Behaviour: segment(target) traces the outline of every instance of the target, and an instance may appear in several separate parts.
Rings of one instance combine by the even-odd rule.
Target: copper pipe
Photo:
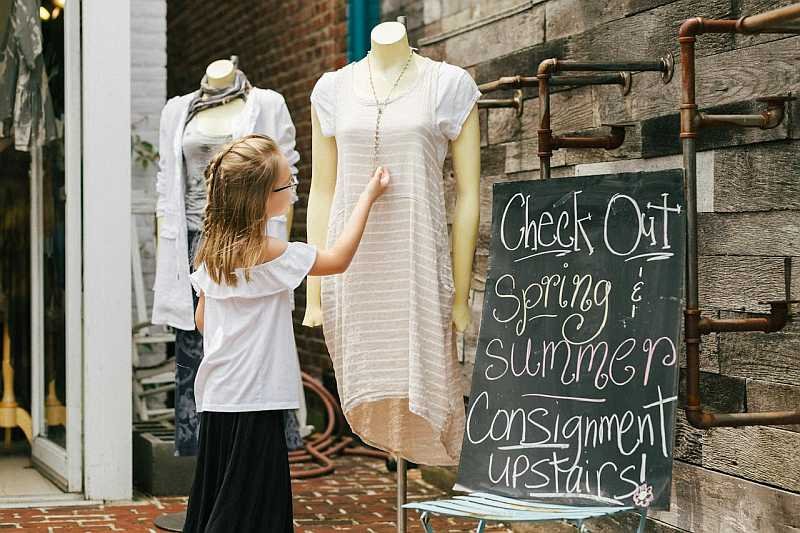
[[[772,10],[759,14],[741,18],[737,22],[737,32],[742,33],[764,33],[774,31],[779,28],[787,29],[792,26],[778,26],[791,20],[800,18],[800,4],[794,4],[788,6]]]
[[[620,72],[608,73],[586,76],[552,76],[549,82],[551,86],[574,86],[607,85],[617,84],[624,87],[630,85],[630,72],[621,71]],[[484,94],[498,90],[515,89],[538,86],[538,77],[534,76],[530,77],[525,77],[517,75],[504,77],[493,81],[478,85],[478,89]]]
[[[687,303],[685,311],[685,337],[687,360],[687,405],[685,409],[688,421],[695,427],[704,428],[724,426],[775,425],[800,423],[800,410],[753,413],[713,413],[703,409],[700,388],[700,344],[702,335],[717,332],[750,331],[775,332],[783,328],[788,318],[790,301],[787,287],[787,301],[771,302],[770,314],[765,317],[738,319],[715,319],[702,317],[699,308],[698,273],[698,251],[696,165],[696,139],[701,128],[711,126],[736,126],[769,128],[777,126],[784,118],[786,97],[764,98],[768,109],[759,115],[712,115],[699,113],[696,101],[695,88],[695,48],[696,36],[705,33],[728,33],[757,32],[762,28],[782,22],[789,18],[800,16],[800,4],[738,20],[721,20],[697,18],[688,19],[680,27],[679,34],[682,80],[682,98],[680,108],[680,135],[683,152],[687,213]]]
[[[707,127],[726,126],[757,127],[763,129],[771,129],[776,127],[782,123],[785,113],[785,103],[794,99],[788,96],[771,97],[760,98],[756,101],[767,103],[767,109],[759,114],[743,115],[715,115],[698,112],[695,114],[696,128]]]
[[[516,89],[514,93],[513,97],[509,99],[482,99],[477,102],[479,108],[515,108],[518,117],[522,115],[524,107],[523,93],[521,89]]]
[[[554,136],[552,139],[552,145],[555,149],[562,148],[602,148],[608,150],[616,149],[623,144],[625,137],[625,127],[618,125],[610,125],[611,132],[607,135],[601,136]]]
[[[564,61],[553,58],[542,61],[538,66],[537,75],[539,86],[539,127],[537,131],[538,143],[538,156],[540,160],[540,175],[542,179],[549,179],[551,175],[550,162],[553,150],[561,148],[601,148],[609,150],[620,147],[625,140],[625,128],[619,125],[613,125],[608,135],[592,137],[586,136],[553,136],[550,114],[550,88],[556,72],[580,72],[635,71],[656,71],[662,73],[662,80],[666,83],[671,79],[674,62],[672,56],[668,55],[656,61],[622,62],[613,63]],[[629,77],[626,81],[624,75],[621,77],[625,95],[630,86]],[[605,78],[601,84],[607,84],[613,80]],[[568,81],[571,77],[565,77]]]
[[[291,468],[291,479],[303,479],[322,476],[333,472],[336,468],[332,458],[340,454],[357,455],[384,460],[389,456],[384,452],[368,449],[362,447],[348,448],[353,445],[353,438],[341,436],[344,425],[344,417],[334,397],[316,380],[306,373],[302,372],[302,379],[304,388],[317,395],[322,402],[326,412],[326,426],[323,432],[314,436],[305,443],[303,450],[297,450],[289,452],[289,461],[292,466],[311,461],[317,462],[318,466],[310,468]]]
[[[535,77],[525,77],[516,75],[512,76],[502,77],[496,80],[479,85],[478,86],[479,91],[484,94],[498,90],[509,89],[515,89],[525,87],[530,87],[538,85],[538,79]]]

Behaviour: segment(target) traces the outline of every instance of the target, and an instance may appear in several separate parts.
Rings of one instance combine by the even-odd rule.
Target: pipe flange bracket
[[[623,81],[621,88],[622,95],[625,96],[629,94],[631,89],[632,83],[632,77],[630,72],[619,72],[620,75]]]
[[[663,69],[661,73],[661,79],[664,84],[668,84],[671,80],[673,76],[674,72],[675,62],[672,52],[667,52],[666,55],[661,58]]]
[[[522,116],[524,110],[524,106],[523,93],[522,89],[516,89],[513,95],[512,100],[516,109],[516,115],[518,118]]]

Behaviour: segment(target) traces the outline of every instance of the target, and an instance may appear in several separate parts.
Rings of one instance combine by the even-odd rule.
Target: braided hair
[[[237,283],[236,268],[247,269],[259,263],[265,242],[264,231],[268,218],[266,206],[269,193],[273,188],[280,172],[280,149],[272,139],[264,135],[252,134],[228,143],[211,159],[205,171],[207,198],[203,224],[203,237],[195,259],[195,268],[204,265],[211,278],[218,284],[226,283],[234,287]],[[249,281],[249,273],[245,269],[245,277]]]

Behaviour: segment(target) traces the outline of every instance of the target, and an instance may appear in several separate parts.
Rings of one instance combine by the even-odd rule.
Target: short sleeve
[[[476,84],[470,75],[462,68],[443,62],[440,67],[437,91],[436,116],[436,122],[443,135],[452,141],[459,136],[463,125],[481,94]]]
[[[280,279],[287,289],[293,290],[299,286],[311,270],[316,260],[317,254],[316,247],[302,242],[291,242],[287,245],[287,249],[282,255],[271,262],[267,263],[273,271],[275,276]]]
[[[322,75],[315,85],[310,97],[310,99],[318,118],[323,136],[330,137],[335,135],[336,90],[335,81],[336,72],[329,72]]]
[[[244,269],[236,269],[237,284],[233,286],[226,284],[216,284],[206,271],[204,265],[197,269],[190,277],[193,286],[197,294],[201,291],[209,298],[217,299],[236,298],[258,298],[297,288],[308,274],[316,261],[317,253],[315,246],[299,242],[290,242],[284,252],[278,257],[268,262],[249,268],[246,275]]]

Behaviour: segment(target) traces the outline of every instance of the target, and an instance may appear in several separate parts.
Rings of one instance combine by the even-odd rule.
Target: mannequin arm
[[[307,241],[319,249],[324,249],[326,244],[330,211],[336,184],[337,156],[337,148],[335,138],[322,136],[318,118],[312,106],[311,118],[312,122],[312,179],[310,188],[307,212]],[[322,325],[321,292],[320,277],[310,276],[307,279],[307,289],[306,308],[303,325],[312,327]]]
[[[463,126],[460,134],[451,144],[454,173],[455,171],[457,197],[452,230],[452,260],[455,291],[453,309],[453,322],[457,331],[463,332],[471,322],[471,313],[468,300],[472,274],[473,261],[478,234],[480,203],[480,137],[477,107],[474,107]]]

